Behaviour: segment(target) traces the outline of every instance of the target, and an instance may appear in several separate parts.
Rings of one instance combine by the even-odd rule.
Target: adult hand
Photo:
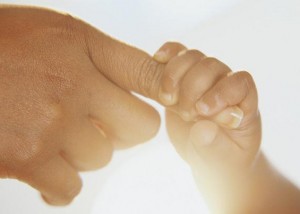
[[[158,89],[152,85],[158,82],[160,75],[160,64],[153,61],[149,55],[137,49],[121,43],[105,35],[85,23],[70,16],[39,8],[7,6],[0,6],[0,154],[0,178],[14,178],[24,181],[40,191],[46,201],[54,205],[63,205],[69,203],[79,192],[81,188],[81,182],[78,172],[100,168],[109,162],[114,148],[126,148],[147,141],[155,135],[159,127],[160,122],[158,113],[154,109],[131,94],[129,91],[134,91],[149,97],[155,98]]]

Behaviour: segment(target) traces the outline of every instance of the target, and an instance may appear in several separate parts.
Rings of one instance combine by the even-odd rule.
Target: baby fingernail
[[[201,101],[199,101],[196,105],[196,107],[199,113],[202,114],[207,115],[209,111],[209,106],[205,103]]]
[[[236,106],[232,106],[234,107],[229,107],[220,113],[216,116],[217,121],[222,124],[229,128],[234,129],[238,128],[240,125],[243,119],[244,115],[243,111],[238,107]]]
[[[241,123],[244,116],[244,115],[243,111],[239,108],[235,106],[236,107],[233,107],[231,112],[230,113],[231,117],[232,115],[232,119],[230,123],[229,122],[229,127],[233,128],[234,129],[239,127]]]
[[[153,58],[157,61],[163,63],[167,62],[168,60],[168,56],[166,52],[161,50],[159,50],[154,54]]]
[[[163,104],[167,105],[171,105],[175,104],[177,100],[176,99],[176,94],[172,93],[163,92],[161,89],[159,92],[159,98],[163,103]]]

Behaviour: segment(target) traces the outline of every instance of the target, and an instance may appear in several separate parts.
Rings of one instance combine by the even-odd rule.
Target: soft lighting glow
[[[198,49],[222,59],[234,68],[250,70],[254,76],[259,90],[260,108],[263,117],[264,133],[263,147],[275,165],[300,185],[300,172],[299,139],[298,130],[300,126],[299,112],[300,106],[298,90],[300,90],[299,77],[300,66],[298,60],[300,45],[299,41],[300,35],[299,0],[279,1],[266,0],[254,1],[244,1],[239,10],[231,11],[233,7],[244,0],[126,0],[45,0],[41,1],[33,0],[2,0],[1,3],[12,3],[38,5],[68,12],[90,23],[111,35],[148,51],[155,51],[160,44],[170,39],[176,39],[184,43],[189,42],[189,47]],[[160,141],[142,147],[133,152],[135,155],[124,161],[119,167],[109,166],[114,172],[111,176],[107,174],[107,182],[102,183],[104,176],[99,179],[92,173],[85,183],[83,191],[74,203],[66,208],[51,208],[43,204],[32,189],[14,180],[1,180],[0,187],[1,192],[0,197],[1,204],[0,213],[24,213],[63,214],[70,213],[74,214],[89,213],[90,201],[94,200],[94,206],[92,214],[135,214],[162,213],[183,214],[203,214],[208,213],[194,184],[190,172],[184,163],[179,158],[170,145],[166,143],[166,139],[160,136]],[[95,188],[92,184],[97,182],[101,184],[95,200],[91,196]],[[216,16],[216,22],[204,28],[198,24],[204,24]],[[224,14],[227,10],[229,18],[225,19],[219,14]],[[98,171],[105,173],[106,169]]]

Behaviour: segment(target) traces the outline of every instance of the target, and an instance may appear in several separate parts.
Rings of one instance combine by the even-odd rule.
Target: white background
[[[300,148],[299,144],[300,110],[300,53],[300,4],[298,0],[190,0],[97,0],[50,0],[46,1],[26,0],[16,0],[6,1],[0,0],[1,3],[11,3],[41,5],[70,13],[86,21],[117,38],[152,53],[163,43],[168,40],[176,40],[185,44],[189,47],[198,49],[209,55],[214,56],[225,62],[234,70],[247,70],[252,73],[257,84],[260,97],[260,106],[263,122],[263,149],[275,166],[293,181],[300,185]],[[83,191],[73,204],[65,208],[53,208],[46,205],[41,201],[36,191],[22,183],[11,180],[0,180],[0,214],[26,213],[63,214],[99,213],[112,214],[122,213],[129,214],[171,213],[175,214],[190,213],[207,213],[204,203],[194,184],[188,168],[177,155],[168,140],[162,123],[162,128],[158,136],[150,142],[130,150],[116,153],[111,164],[104,169],[96,172],[83,174],[84,186]],[[154,104],[162,113],[162,108]]]

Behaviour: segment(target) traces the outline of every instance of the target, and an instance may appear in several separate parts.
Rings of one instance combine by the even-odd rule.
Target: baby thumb
[[[209,171],[212,170],[228,168],[224,165],[230,164],[236,157],[236,155],[240,153],[239,148],[219,127],[216,123],[206,120],[200,120],[193,125],[190,132],[187,149],[187,159],[192,168],[196,168]]]

